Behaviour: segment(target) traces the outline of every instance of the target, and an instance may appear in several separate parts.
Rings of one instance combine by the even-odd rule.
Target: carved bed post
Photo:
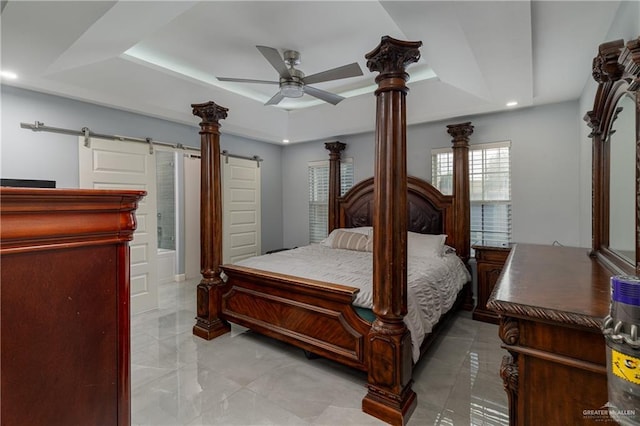
[[[469,138],[472,133],[474,128],[469,121],[464,123],[447,125],[447,132],[453,137],[452,141],[453,147],[453,183],[455,230],[453,237],[453,244],[460,258],[467,264],[470,256],[470,199],[469,166]],[[463,307],[466,310],[472,310],[474,306],[472,286],[467,286],[467,290]]]
[[[339,208],[338,199],[341,195],[341,172],[340,167],[341,151],[345,150],[346,144],[338,141],[325,143],[325,148],[330,151],[329,168],[329,182],[328,205],[328,233],[339,227]]]
[[[407,312],[407,172],[406,149],[406,82],[409,77],[405,70],[408,65],[419,60],[421,42],[401,41],[385,36],[374,50],[366,55],[368,69],[379,72],[377,78],[376,151],[374,189],[373,311],[376,316],[368,336],[369,365],[368,372],[368,392],[362,403],[363,411],[390,424],[401,425],[406,423],[417,403],[416,395],[412,388],[412,361],[410,336],[403,319]]]
[[[201,270],[202,278],[197,288],[197,321],[193,329],[193,335],[209,340],[230,331],[230,326],[219,318],[221,295],[221,288],[224,284],[221,278],[222,248],[222,200],[219,131],[219,120],[226,118],[228,109],[211,102],[199,104],[192,104],[193,114],[203,119],[200,124],[201,146],[201,201],[200,214]]]
[[[454,161],[453,168],[453,188],[455,216],[455,226],[454,245],[459,255],[463,261],[467,262],[470,255],[470,200],[469,177],[469,138],[472,133],[474,128],[469,121],[465,123],[447,125],[447,132],[452,136],[453,154]]]

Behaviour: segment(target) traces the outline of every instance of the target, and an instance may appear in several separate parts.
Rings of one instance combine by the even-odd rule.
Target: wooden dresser
[[[129,253],[128,242],[132,239],[136,224],[134,212],[140,199],[145,193],[138,191],[77,190],[0,188],[0,317],[1,415],[2,425],[130,425],[130,362]]]
[[[477,304],[473,312],[473,319],[476,320],[498,324],[499,320],[498,314],[488,309],[486,305],[490,296],[501,273],[507,258],[511,250],[511,246],[474,245],[475,256],[477,268]]]
[[[509,355],[504,356],[500,372],[509,398],[510,425],[567,425],[600,424],[607,419],[589,414],[584,410],[599,410],[607,403],[606,349],[605,340],[600,330],[602,320],[609,312],[610,290],[610,272],[597,261],[589,257],[587,249],[523,244],[516,243],[488,303],[488,307],[501,315],[499,334]]]

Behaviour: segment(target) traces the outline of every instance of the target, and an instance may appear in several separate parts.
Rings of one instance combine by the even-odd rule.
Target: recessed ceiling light
[[[283,138],[282,143],[287,144],[290,142],[288,139],[284,139]]]
[[[506,106],[509,107],[513,107],[518,105],[518,102],[516,101],[510,101],[506,103]]]
[[[4,70],[0,72],[0,76],[3,78],[12,79],[17,79],[17,74],[13,72]]]

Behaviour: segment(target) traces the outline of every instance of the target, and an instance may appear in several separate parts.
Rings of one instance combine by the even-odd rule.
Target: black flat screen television
[[[21,179],[16,179],[0,178],[0,186],[17,187],[40,188],[56,188],[56,181],[50,180]]]

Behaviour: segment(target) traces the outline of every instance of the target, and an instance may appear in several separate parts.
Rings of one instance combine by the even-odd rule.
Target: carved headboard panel
[[[418,178],[409,176],[408,181],[408,197],[409,231],[426,234],[443,234],[454,235],[453,197],[444,195],[429,183]],[[373,177],[356,184],[349,192],[339,199],[339,223],[341,228],[350,228],[364,226],[371,226],[373,221]]]
[[[470,122],[447,125],[447,132],[452,136],[453,160],[453,196],[444,195],[429,183],[418,178],[409,176],[407,180],[408,230],[425,234],[447,234],[447,245],[455,248],[457,253],[464,262],[469,261],[470,249],[470,213],[469,190],[469,137],[473,132],[473,127]],[[329,188],[328,231],[338,228],[349,228],[372,225],[374,197],[373,192],[373,177],[356,184],[345,196],[340,197],[340,162],[341,152],[346,148],[346,144],[339,142],[325,143],[325,148],[330,151],[329,170]]]

